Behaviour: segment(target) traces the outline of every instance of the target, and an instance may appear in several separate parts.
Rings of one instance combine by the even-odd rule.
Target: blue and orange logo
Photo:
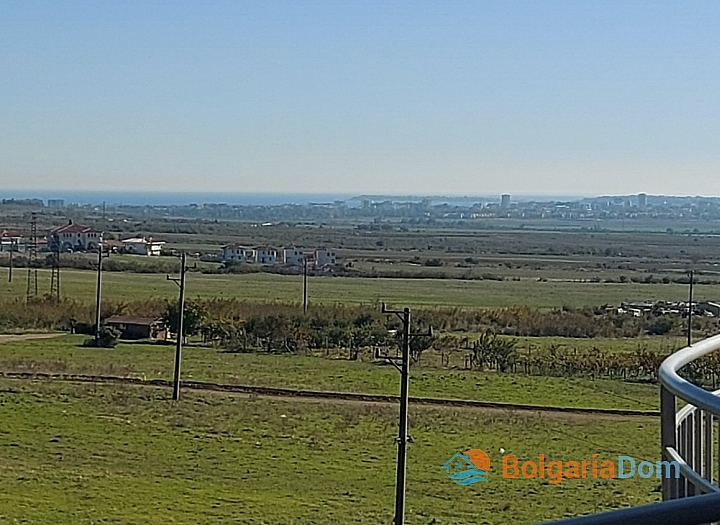
[[[456,484],[463,485],[467,485],[482,481],[487,483],[487,477],[490,467],[490,461],[489,457],[484,451],[477,449],[469,449],[463,453],[458,452],[449,459],[442,467],[446,473]]]

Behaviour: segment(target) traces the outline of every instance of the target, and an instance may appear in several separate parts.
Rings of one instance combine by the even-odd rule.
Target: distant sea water
[[[96,192],[25,190],[0,190],[0,199],[26,199],[33,198],[42,199],[46,204],[48,199],[63,199],[66,204],[99,205],[104,202],[108,205],[124,205],[135,206],[150,205],[155,206],[221,203],[231,205],[267,205],[324,203],[350,200],[355,196],[348,194],[301,194],[279,193],[166,193],[156,192]]]
[[[407,201],[419,202],[424,199],[430,200],[432,204],[445,204],[466,206],[475,202],[500,201],[499,196],[412,196],[306,193],[252,193],[204,192],[194,193],[174,192],[110,192],[88,191],[34,190],[0,190],[0,199],[23,199],[38,198],[47,203],[48,199],[63,199],[65,204],[100,205],[104,202],[110,206],[118,205],[141,206],[145,205],[162,206],[202,204],[254,205],[267,206],[289,204],[306,205],[312,203],[329,203],[337,201],[344,201],[350,206],[359,206],[364,198],[375,202],[389,200],[398,202]],[[527,201],[531,200],[548,201],[566,201],[579,200],[579,196],[550,196],[512,195],[513,201]]]

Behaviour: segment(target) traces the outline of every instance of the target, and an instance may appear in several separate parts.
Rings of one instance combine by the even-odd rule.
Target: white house
[[[121,241],[123,252],[129,254],[152,256],[160,256],[166,242],[160,241],[153,241],[152,237],[148,238],[142,237],[137,237],[124,240]]]
[[[325,248],[317,248],[314,253],[314,263],[316,268],[321,268],[336,265],[336,252]]]
[[[295,247],[288,248],[283,248],[283,258],[284,264],[292,266],[303,266],[305,257],[305,254],[303,249]]]
[[[85,251],[96,250],[98,246],[103,241],[103,232],[88,226],[74,223],[71,219],[67,224],[51,229],[48,236],[48,249],[51,251]]]
[[[19,251],[19,246],[22,236],[19,232],[4,229],[0,231],[0,251]]]
[[[222,247],[222,258],[223,262],[228,262],[232,261],[237,262],[250,262],[253,257],[253,251],[243,246],[236,244],[229,244]]]
[[[255,249],[255,262],[261,264],[266,264],[271,265],[276,263],[277,259],[277,250],[271,247],[264,246],[266,247],[259,247]]]

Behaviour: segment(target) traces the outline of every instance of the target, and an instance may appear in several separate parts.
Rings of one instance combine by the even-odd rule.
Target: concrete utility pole
[[[688,311],[687,334],[687,346],[692,346],[692,326],[693,304],[693,289],[694,273],[691,269],[688,273],[689,277],[689,288]]]
[[[95,342],[96,346],[99,346],[100,334],[101,308],[101,287],[102,265],[102,261],[110,254],[103,255],[102,243],[98,243],[97,275],[95,319]]]
[[[308,262],[307,257],[304,256],[303,259],[303,313],[307,313],[307,276]]]
[[[382,313],[395,315],[401,320],[403,327],[401,355],[395,356],[381,355],[377,350],[375,358],[382,358],[387,360],[401,373],[399,426],[399,434],[396,440],[398,447],[396,482],[395,512],[393,521],[393,525],[404,525],[405,492],[406,478],[406,465],[407,443],[413,441],[408,432],[409,378],[410,350],[411,340],[416,337],[431,337],[433,333],[431,326],[426,333],[410,334],[411,317],[410,308],[405,308],[401,311],[387,309],[385,303],[382,303]]]
[[[180,392],[180,384],[181,362],[184,331],[185,278],[187,270],[189,269],[186,265],[186,255],[184,250],[181,255],[181,264],[180,279],[172,278],[168,275],[166,279],[174,282],[179,285],[178,313],[179,317],[174,368],[173,393],[172,398],[175,402],[179,400]]]
[[[16,241],[11,238],[10,247],[10,256],[9,265],[8,282],[10,283],[12,282],[13,270],[13,260],[15,245]]]

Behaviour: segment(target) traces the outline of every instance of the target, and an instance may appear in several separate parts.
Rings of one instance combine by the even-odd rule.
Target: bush
[[[658,319],[650,324],[647,329],[647,333],[650,335],[665,335],[671,331],[673,327],[673,323],[668,319]]]
[[[87,339],[82,346],[90,347],[113,348],[115,347],[121,334],[120,331],[113,327],[103,326],[99,332],[97,341],[94,337]]]

